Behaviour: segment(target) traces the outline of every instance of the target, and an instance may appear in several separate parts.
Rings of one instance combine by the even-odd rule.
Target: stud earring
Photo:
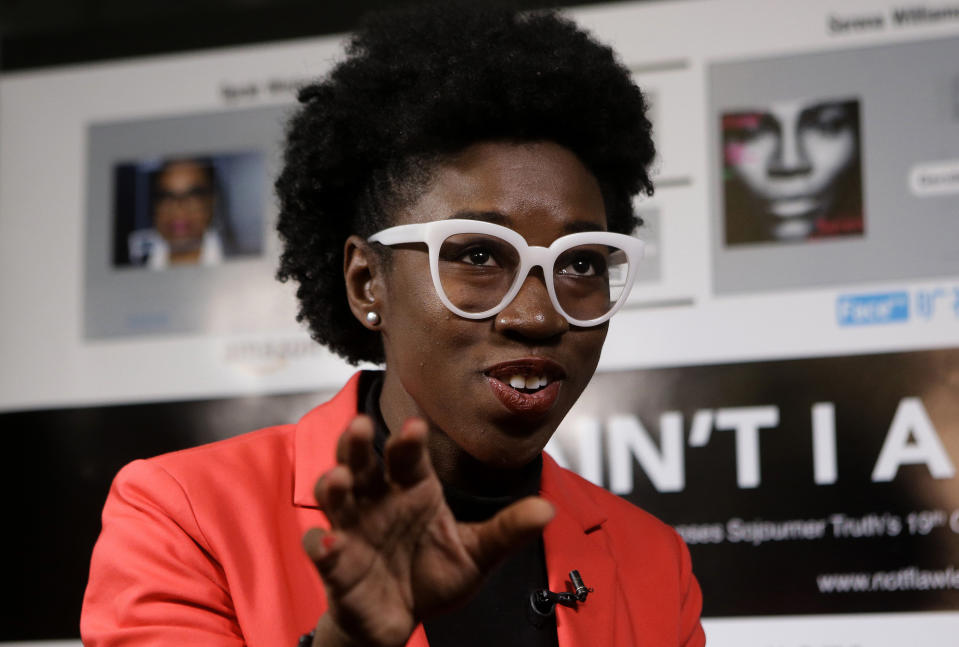
[[[379,324],[381,320],[379,315],[374,311],[368,311],[365,316],[366,320],[369,324],[374,326]]]

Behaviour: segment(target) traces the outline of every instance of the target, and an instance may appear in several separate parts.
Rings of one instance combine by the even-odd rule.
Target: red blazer
[[[329,525],[312,498],[315,479],[334,464],[334,449],[339,433],[357,413],[358,374],[330,401],[315,408],[295,425],[272,427],[216,443],[131,463],[118,473],[104,507],[102,531],[94,549],[81,620],[81,631],[85,647],[169,645],[295,647],[298,637],[313,627],[326,606],[322,583],[300,544],[308,527]],[[567,573],[575,567],[594,592],[576,609],[557,607],[557,627],[560,647],[701,646],[706,642],[699,620],[701,596],[684,543],[672,529],[636,507],[560,467],[544,455],[541,493],[556,506],[557,514],[543,533],[550,589],[567,590]],[[421,625],[409,640],[408,647],[429,647]]]

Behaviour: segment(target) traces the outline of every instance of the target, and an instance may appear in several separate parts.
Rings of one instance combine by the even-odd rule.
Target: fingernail
[[[321,541],[324,549],[328,551],[332,550],[336,542],[336,537],[332,533],[328,533],[323,536]]]

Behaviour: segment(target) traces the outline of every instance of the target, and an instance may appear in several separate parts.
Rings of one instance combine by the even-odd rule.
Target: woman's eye
[[[819,118],[814,125],[819,131],[828,134],[838,134],[846,129],[846,120],[840,116],[825,116]]]
[[[597,274],[597,269],[595,265],[590,259],[583,258],[573,260],[560,271],[561,274],[567,274],[579,276],[593,276]]]
[[[811,128],[825,135],[835,135],[843,132],[849,128],[850,122],[849,112],[843,105],[828,104],[804,111],[801,120],[801,127]]]
[[[734,142],[748,143],[767,135],[778,133],[779,127],[776,121],[770,115],[763,113],[744,113],[723,116],[723,133],[726,140]]]
[[[467,250],[462,256],[461,261],[472,265],[485,266],[493,266],[497,265],[492,254],[488,249],[478,248]]]

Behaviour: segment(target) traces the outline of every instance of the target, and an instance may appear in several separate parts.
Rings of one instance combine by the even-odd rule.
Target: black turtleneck
[[[558,647],[555,616],[544,618],[531,612],[529,599],[531,592],[548,587],[544,545],[541,537],[514,553],[488,575],[483,587],[465,606],[425,621],[424,626],[430,647]],[[516,487],[506,495],[491,497],[473,495],[443,484],[445,499],[456,519],[465,522],[484,521],[515,501],[539,492],[543,458],[539,457],[526,468]],[[380,412],[379,401],[383,380],[382,373],[365,373],[360,383],[359,402],[364,413],[372,418],[375,428],[374,447],[381,460],[389,431]]]

